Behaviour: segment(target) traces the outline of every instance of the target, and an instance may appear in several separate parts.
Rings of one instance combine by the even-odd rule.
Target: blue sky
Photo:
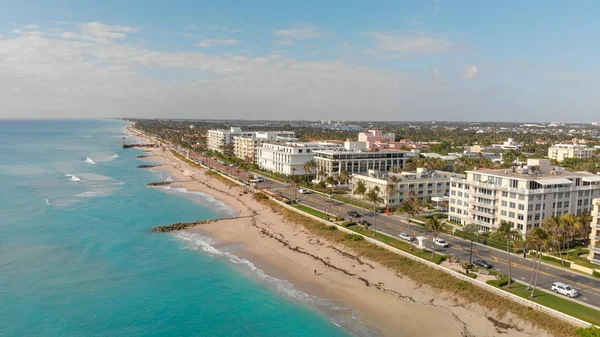
[[[600,4],[589,0],[570,3],[559,1],[311,1],[293,2],[271,1],[227,1],[211,2],[189,1],[51,1],[6,1],[0,4],[0,98],[8,108],[0,113],[0,117],[95,117],[118,116],[214,118],[270,118],[420,120],[538,121],[590,122],[596,120],[598,103],[596,78],[598,68],[600,21],[596,19]]]

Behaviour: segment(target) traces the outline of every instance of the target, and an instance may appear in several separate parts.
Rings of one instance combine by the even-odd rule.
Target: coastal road
[[[374,215],[370,212],[353,205],[340,202],[319,194],[303,194],[295,193],[296,197],[300,199],[300,203],[322,211],[326,211],[337,216],[348,217],[347,212],[351,210],[358,211],[376,230],[396,237],[401,233],[410,233],[410,227],[414,236],[426,236],[431,246],[432,236],[424,232],[423,226],[416,224],[409,224],[405,215],[392,215],[378,214]],[[600,280],[546,264],[542,264],[538,281],[538,287],[549,290],[552,283],[557,281],[569,284],[581,294],[573,300],[596,307],[600,310]],[[493,269],[508,275],[508,263],[506,252],[473,242],[473,260],[482,259],[492,263]],[[457,257],[465,261],[469,261],[470,249],[470,241],[445,234],[439,234],[450,244],[448,248],[435,247],[437,252]],[[511,254],[512,275],[514,279],[529,284],[533,268],[533,261],[529,258],[525,258],[521,255]],[[288,186],[274,181],[267,181],[259,187],[279,192],[284,196],[291,199],[294,197],[294,189]]]

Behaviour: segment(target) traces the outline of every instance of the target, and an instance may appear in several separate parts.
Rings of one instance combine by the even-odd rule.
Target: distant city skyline
[[[399,121],[528,122],[592,123],[598,121],[599,98],[597,81],[599,48],[594,42],[600,32],[600,23],[596,18],[600,3],[580,0],[576,6],[560,1],[505,1],[496,3],[471,1],[337,1],[321,2],[312,0],[300,2],[258,1],[232,4],[191,1],[166,2],[137,0],[122,2],[114,0],[80,3],[65,0],[38,2],[5,1],[0,12],[0,118],[103,118],[110,117],[224,119]]]

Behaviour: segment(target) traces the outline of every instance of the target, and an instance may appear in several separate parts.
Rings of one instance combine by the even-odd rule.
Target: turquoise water
[[[289,283],[267,277],[250,263],[213,248],[208,237],[149,233],[153,226],[222,216],[233,211],[205,195],[145,187],[147,182],[165,179],[164,173],[138,169],[140,150],[125,150],[120,147],[126,124],[120,121],[0,121],[0,298],[0,336],[318,336],[346,336],[350,335],[331,322],[337,322],[356,335],[370,335],[366,328],[353,319],[350,310],[294,290]]]

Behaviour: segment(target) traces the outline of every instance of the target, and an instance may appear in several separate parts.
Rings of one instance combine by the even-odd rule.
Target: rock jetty
[[[150,168],[158,166],[159,165],[140,165],[136,168]]]
[[[217,220],[203,220],[199,221],[183,223],[176,223],[166,226],[159,226],[151,229],[151,232],[167,232],[179,230],[184,230],[193,227],[197,225],[205,224],[214,222]]]
[[[138,147],[143,148],[143,147],[147,148],[151,148],[156,147],[156,145],[152,143],[147,143],[143,144],[123,144],[123,148],[134,148]]]
[[[148,155],[140,155],[135,158],[137,158],[141,159],[142,158],[151,157]]]
[[[175,182],[173,181],[163,181],[161,182],[152,182],[147,184],[147,186],[162,186],[169,185]]]

